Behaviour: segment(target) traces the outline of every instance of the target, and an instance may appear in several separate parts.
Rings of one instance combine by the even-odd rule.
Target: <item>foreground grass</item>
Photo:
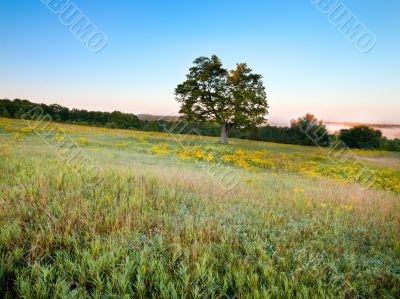
[[[307,297],[379,297],[396,298],[400,296],[400,198],[397,193],[371,190],[365,191],[346,181],[307,175],[294,171],[281,171],[271,168],[244,167],[228,162],[220,166],[237,172],[242,180],[233,190],[225,191],[203,166],[214,162],[203,158],[202,154],[186,152],[186,156],[197,155],[201,158],[179,157],[187,148],[178,148],[179,141],[167,135],[67,126],[60,127],[74,137],[103,170],[98,175],[101,179],[98,185],[91,185],[92,177],[76,170],[56,156],[52,147],[45,144],[41,137],[24,129],[20,123],[6,120],[7,129],[2,132],[0,165],[0,296],[33,298],[60,297],[182,297],[271,297],[276,298]],[[318,155],[314,149],[237,141],[230,148],[223,149],[222,156],[234,155],[238,149],[246,152],[267,150],[272,155],[284,152],[293,161]],[[220,150],[213,139],[199,138],[207,143],[200,148],[210,147]],[[387,170],[388,166],[376,165],[377,169]],[[360,155],[371,156],[375,153],[367,152]]]

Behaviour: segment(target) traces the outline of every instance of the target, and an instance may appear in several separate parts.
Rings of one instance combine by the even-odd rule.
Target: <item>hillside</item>
[[[114,296],[171,298],[246,297],[319,297],[400,297],[400,170],[398,153],[367,151],[330,152],[316,148],[232,139],[228,146],[218,145],[217,138],[109,129],[51,123],[29,122],[0,118],[0,294],[12,297],[51,297]]]

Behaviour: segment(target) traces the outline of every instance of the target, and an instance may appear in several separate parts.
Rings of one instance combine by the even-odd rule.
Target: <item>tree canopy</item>
[[[356,126],[350,129],[342,129],[339,134],[339,138],[350,148],[365,149],[376,149],[380,148],[382,140],[382,132],[369,127],[368,126],[360,125],[361,126]]]
[[[236,69],[229,71],[223,67],[221,60],[215,54],[211,58],[205,57],[200,57],[193,61],[193,65],[190,69],[186,79],[183,83],[178,85],[175,91],[177,101],[181,103],[180,113],[189,121],[196,122],[215,122],[221,126],[221,143],[227,143],[227,134],[229,129],[237,127],[249,127],[259,125],[266,121],[265,117],[268,112],[268,106],[266,98],[266,94],[261,75],[257,74],[253,74],[251,69],[244,63],[237,64]]]
[[[327,146],[329,143],[329,135],[325,125],[312,114],[308,113],[305,116],[301,117],[296,120],[292,120],[288,133],[290,137],[291,141],[290,143],[312,146],[316,145],[321,146]]]

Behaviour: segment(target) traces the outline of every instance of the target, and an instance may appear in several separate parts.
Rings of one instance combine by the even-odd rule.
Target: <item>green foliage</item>
[[[387,151],[393,151],[400,152],[400,139],[397,139],[391,140],[384,138],[382,144],[382,149],[386,150]]]
[[[307,115],[291,122],[291,127],[285,127],[263,126],[248,129],[232,130],[231,133],[231,137],[250,140],[274,142],[288,144],[292,144],[312,146],[328,146],[329,144],[331,135],[328,134],[326,127],[311,114],[307,114]]]
[[[329,135],[325,126],[322,122],[317,119],[314,115],[308,113],[304,116],[299,118],[296,120],[292,120],[290,129],[287,131],[290,137],[291,143],[296,144],[311,146],[319,145],[320,146],[329,146]]]
[[[0,117],[11,117],[11,116],[8,111],[7,108],[5,100],[0,100]]]
[[[181,103],[180,113],[189,121],[194,122],[215,122],[221,126],[221,143],[227,143],[227,130],[236,127],[247,127],[259,125],[265,122],[265,116],[268,112],[268,107],[265,90],[262,80],[262,76],[257,74],[253,74],[251,69],[244,63],[238,64],[235,70],[229,71],[223,68],[220,59],[214,55],[210,58],[204,57],[199,57],[194,61],[194,65],[189,71],[186,81],[178,85],[175,91],[177,101]]]
[[[182,104],[180,111],[188,121],[202,122],[207,121],[215,121],[220,124],[227,123],[229,115],[226,114],[229,103],[225,103],[226,99],[225,95],[228,91],[227,81],[228,71],[222,67],[222,64],[218,57],[214,55],[210,58],[204,57],[199,57],[193,62],[194,66],[190,68],[189,74],[187,74],[187,80],[183,83],[178,85],[175,91],[176,98]]]
[[[90,111],[66,108],[57,104],[49,105],[32,103],[26,100],[22,100],[16,99],[12,101],[6,99],[0,100],[0,117],[8,117],[20,119],[22,117],[25,119],[34,119],[40,114],[51,116],[51,120],[58,122],[71,123],[96,126],[105,127],[110,127],[124,129],[136,129],[140,128],[140,120],[134,115],[115,111],[111,113],[106,112]]]
[[[344,129],[340,131],[339,138],[342,141],[350,148],[365,149],[378,149],[381,147],[382,137],[382,132],[374,129],[367,126],[356,126],[350,129]]]
[[[227,115],[227,124],[238,127],[253,127],[263,123],[266,121],[265,117],[268,112],[268,105],[266,99],[266,94],[261,75],[257,74],[253,74],[251,69],[244,63],[239,63],[235,70],[230,71],[229,77],[227,78],[228,82],[228,87],[230,95],[229,99],[231,107],[228,106],[225,112]]]

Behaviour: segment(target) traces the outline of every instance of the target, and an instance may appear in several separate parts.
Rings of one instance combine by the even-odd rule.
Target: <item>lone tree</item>
[[[186,81],[176,87],[175,93],[177,101],[181,103],[181,107],[180,112],[186,120],[193,122],[217,122],[221,127],[221,144],[228,144],[228,130],[235,127],[253,127],[266,121],[265,116],[268,112],[268,105],[266,99],[266,94],[261,75],[257,74],[253,74],[251,69],[244,63],[238,64],[235,70],[229,71],[223,68],[221,61],[215,54],[211,58],[205,57],[199,57],[193,62],[194,66],[190,68]]]

